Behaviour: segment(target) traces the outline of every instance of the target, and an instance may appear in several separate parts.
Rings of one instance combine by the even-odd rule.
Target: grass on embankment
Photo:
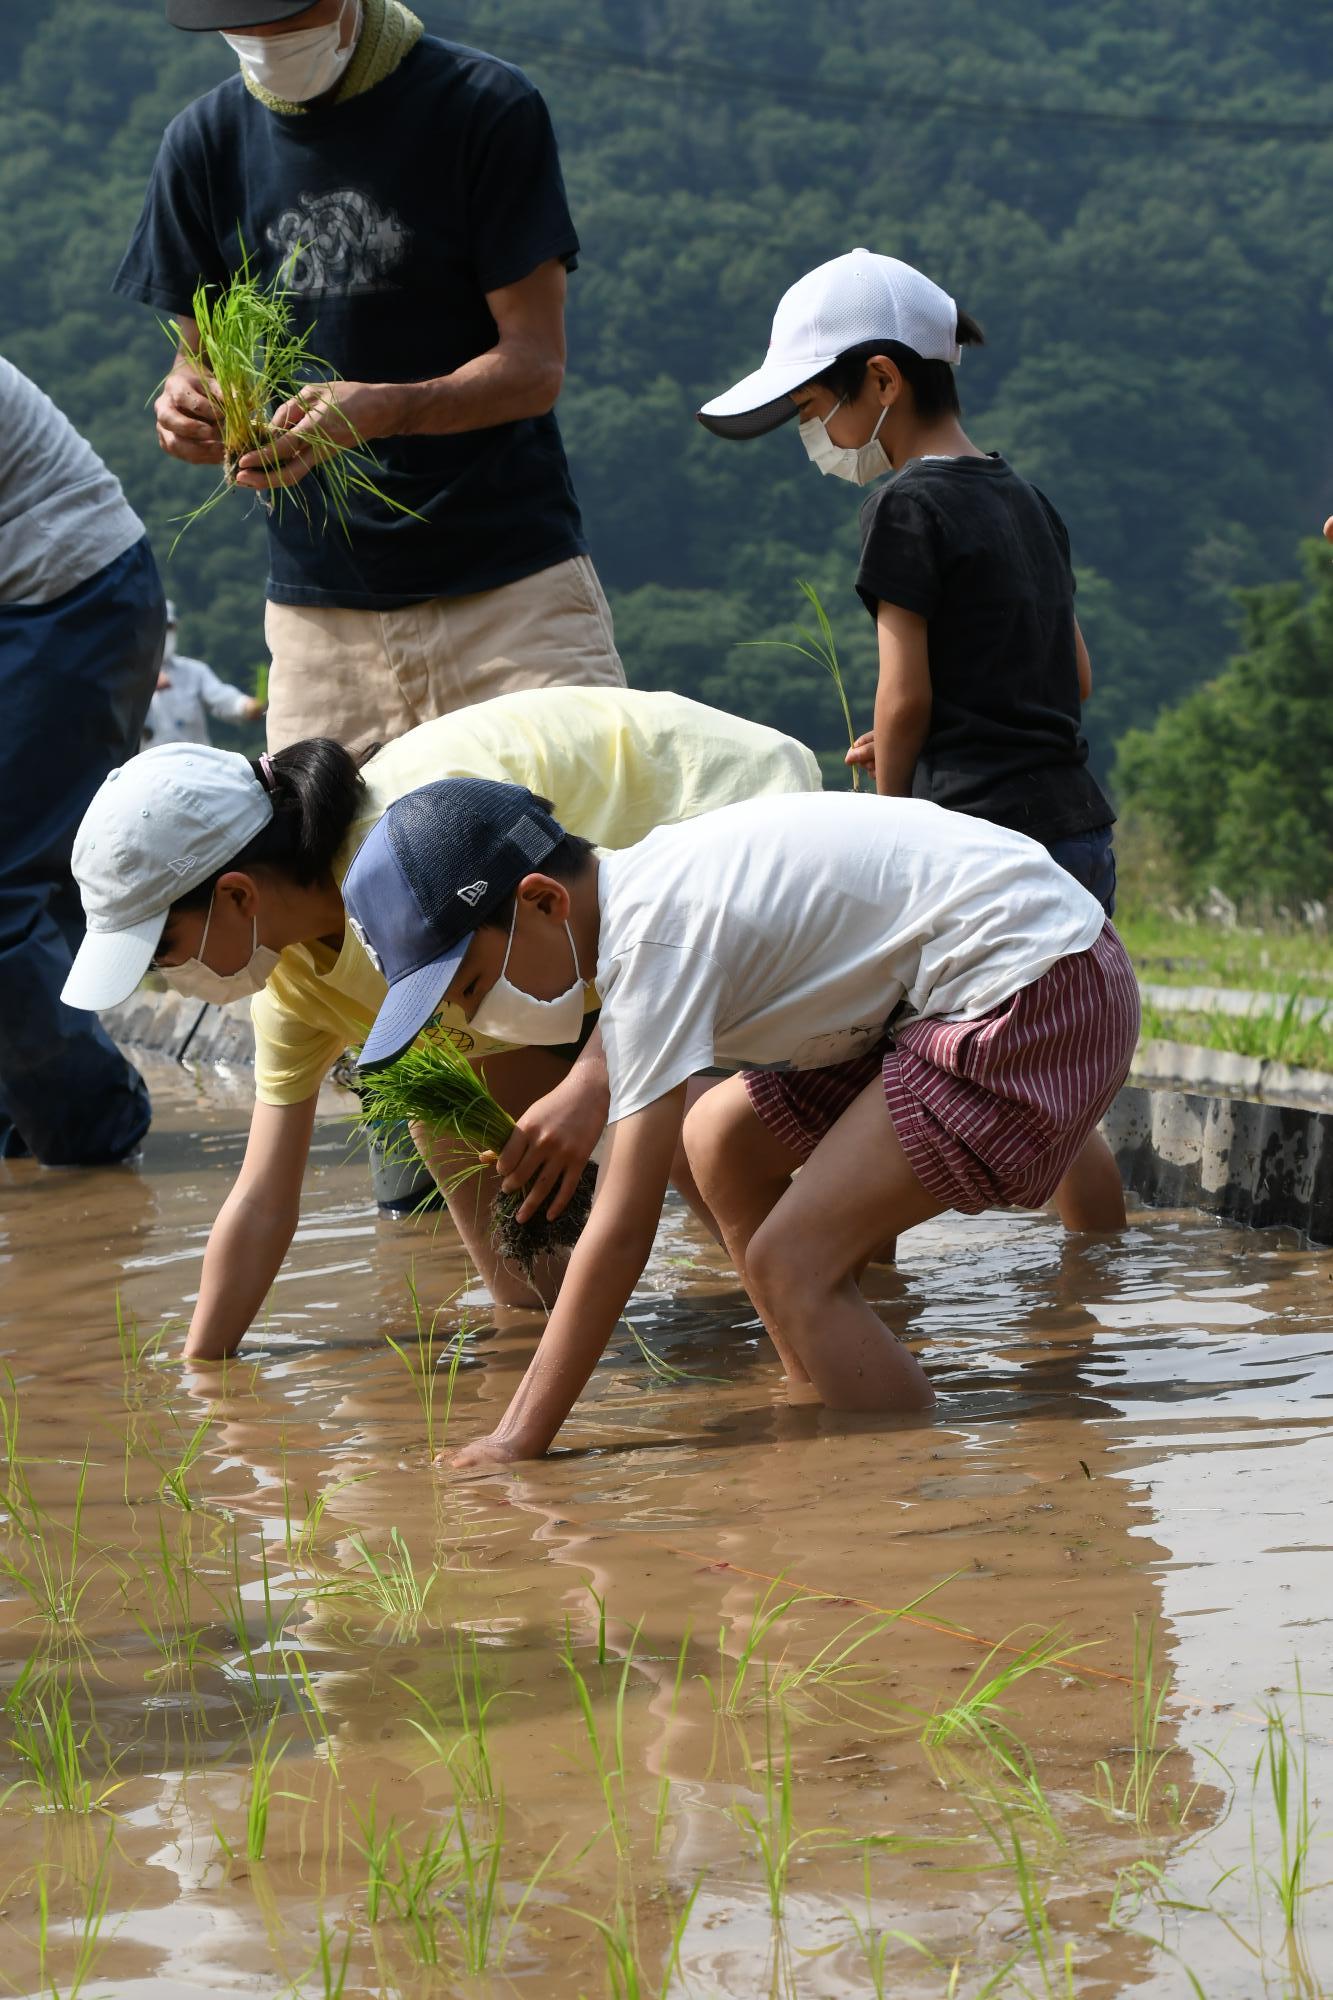
[[[1319,1017],[1305,1022],[1297,1018],[1297,995],[1244,1015],[1193,1012],[1176,1014],[1144,1003],[1141,1034],[1144,1040],[1162,1040],[1222,1050],[1253,1058],[1278,1062],[1296,1068],[1333,1072],[1333,999]]]
[[[1114,919],[1141,981],[1153,984],[1205,985],[1286,994],[1299,986],[1303,993],[1333,996],[1333,938],[1313,928],[1263,929],[1239,925],[1230,930],[1215,923],[1176,920],[1151,909],[1121,908]]]

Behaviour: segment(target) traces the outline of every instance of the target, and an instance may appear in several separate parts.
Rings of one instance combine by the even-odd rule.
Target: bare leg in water
[[[897,1233],[942,1212],[911,1171],[894,1129],[877,1075],[819,1143],[793,1179],[797,1159],[762,1124],[750,1106],[742,1078],[732,1078],[693,1108],[686,1122],[686,1147],[695,1176],[734,1262],[793,1383],[811,1383],[826,1406],[837,1409],[920,1410],[931,1407],[933,1394],[911,1351],[900,1343],[859,1291],[859,1275],[889,1232]]]

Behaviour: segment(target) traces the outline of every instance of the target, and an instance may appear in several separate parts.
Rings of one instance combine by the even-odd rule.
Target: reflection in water
[[[537,1974],[554,1996],[597,1990],[601,1947],[583,1912],[635,1908],[640,1955],[660,1969],[674,1917],[698,1882],[679,1957],[696,1992],[864,1993],[870,1977],[852,1925],[911,1933],[923,1949],[894,1945],[888,1991],[938,1995],[959,1958],[965,1994],[1021,1946],[1013,1883],[977,1818],[975,1784],[1001,1767],[980,1753],[965,1784],[920,1749],[922,1726],[1052,1627],[1063,1633],[1063,1665],[1016,1679],[992,1720],[1032,1747],[1044,1794],[1070,1845],[1056,1853],[1028,1804],[1019,1837],[1047,1871],[1054,1934],[1077,1939],[1078,1991],[1177,1993],[1184,1975],[1150,1936],[1184,1953],[1210,1995],[1255,1993],[1256,1965],[1218,1918],[1139,1909],[1134,1925],[1107,1923],[1116,1871],[1148,1861],[1283,1966],[1270,1892],[1261,1933],[1250,1859],[1250,1782],[1268,1690],[1306,1682],[1312,1794],[1329,1785],[1331,1262],[1277,1235],[1244,1235],[1191,1216],[1143,1215],[1119,1243],[1074,1241],[1039,1217],[950,1218],[917,1231],[869,1284],[892,1322],[920,1346],[941,1395],[934,1420],[843,1419],[786,1400],[769,1349],[719,1252],[673,1209],[628,1318],[657,1370],[625,1332],[550,1461],[456,1488],[430,1467],[416,1387],[383,1336],[412,1337],[404,1274],[471,1331],[448,1422],[458,1437],[491,1428],[525,1365],[540,1322],[479,1307],[448,1228],[380,1220],[340,1122],[319,1127],[300,1234],[264,1321],[230,1370],[122,1366],[114,1300],[141,1334],[189,1312],[203,1240],[243,1146],[244,1098],[164,1070],[154,1081],[159,1113],[142,1172],[44,1174],[24,1163],[0,1167],[0,1345],[19,1389],[21,1489],[9,1464],[10,1558],[21,1571],[43,1535],[81,1595],[77,1635],[48,1623],[19,1583],[0,1584],[0,1671],[11,1690],[35,1652],[44,1671],[10,1705],[31,1718],[33,1687],[69,1700],[115,1820],[101,1981],[120,1995],[263,1991],[306,1975],[324,1921],[355,1920],[349,1992],[413,1989],[399,1927],[368,1923],[366,1827],[441,1828],[463,1784],[480,1838],[494,1809],[437,1754],[482,1707],[496,1782],[506,1790],[504,1878],[510,1906],[551,1851],[505,1961],[518,1987]],[[35,1864],[45,1867],[66,1977],[77,1913],[95,1899],[110,1817],[40,1811],[31,1785],[0,1808],[0,1885],[14,1986],[37,1986]],[[1204,1783],[1183,1836],[1109,1820],[1092,1804],[1099,1761],[1126,1775],[1135,1632],[1153,1625],[1177,1686],[1158,1745],[1177,1794]],[[794,1787],[781,1928],[773,1930],[762,1850],[782,1821],[783,1718],[791,1730]],[[263,1861],[244,1858],[254,1756],[275,1714],[270,1747],[282,1748]],[[1329,1921],[1315,1895],[1305,1908],[1306,1957],[1333,1956]],[[638,1886],[629,1905],[607,1815],[622,1812]],[[85,1439],[89,1458],[78,1550],[70,1534]],[[574,1673],[589,1692],[597,1748],[581,1723]],[[1302,1991],[1300,1958],[1271,1989]],[[0,1790],[28,1773],[11,1747]]]

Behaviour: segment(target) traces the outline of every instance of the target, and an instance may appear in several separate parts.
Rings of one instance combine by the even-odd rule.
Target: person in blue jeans
[[[111,769],[135,753],[157,677],[166,626],[165,596],[144,527],[94,450],[34,383],[0,356],[0,424],[6,443],[0,462],[0,905],[0,1158],[34,1157],[46,1166],[93,1165],[121,1160],[138,1146],[151,1122],[149,1091],[92,1013],[66,1007],[59,998],[85,929],[80,897],[69,866],[74,835],[93,794]]]
[[[966,347],[983,344],[981,327],[929,276],[896,259],[858,248],[807,273],[779,301],[763,365],[698,412],[703,425],[723,437],[753,439],[795,418],[801,442],[818,471],[873,490],[863,502],[857,592],[876,625],[879,668],[873,727],[848,752],[848,761],[871,772],[879,794],[920,799],[1013,829],[1036,840],[1113,914],[1115,895],[1112,809],[1089,768],[1080,710],[1091,692],[1091,665],[1077,618],[1069,535],[1051,501],[998,455],[980,451],[963,428],[955,373]],[[1095,1132],[1056,1194],[1056,1206],[1071,1229],[1113,1230],[1125,1224],[1123,1190],[1111,1151]]]

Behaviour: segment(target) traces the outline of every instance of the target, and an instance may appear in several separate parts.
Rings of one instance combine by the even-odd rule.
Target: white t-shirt
[[[596,977],[611,1093],[610,1121],[629,1116],[707,1067],[808,1068],[845,1062],[877,1045],[892,1014],[972,1019],[1002,1004],[1062,957],[1091,947],[1105,923],[1102,906],[1037,844],[1024,835],[920,801],[848,794],[754,798],[657,831],[634,846],[599,859],[601,926]]]

